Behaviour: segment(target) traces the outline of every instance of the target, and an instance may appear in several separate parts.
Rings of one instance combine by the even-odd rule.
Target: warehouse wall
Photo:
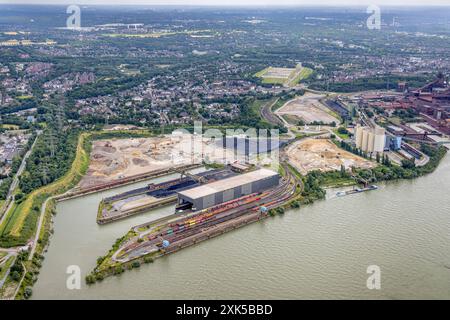
[[[193,203],[193,207],[197,210],[201,210],[209,207],[241,197],[247,195],[260,192],[268,189],[278,185],[279,183],[280,175],[275,176],[255,181],[227,190],[196,199],[191,199],[187,197],[183,196],[179,194],[179,198],[189,202]]]

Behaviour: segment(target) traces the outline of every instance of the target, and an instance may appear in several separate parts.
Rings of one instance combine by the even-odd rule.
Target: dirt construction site
[[[110,182],[120,179],[151,172],[156,172],[172,168],[175,166],[188,165],[194,163],[201,163],[202,158],[206,152],[210,161],[216,161],[220,162],[224,157],[224,153],[233,152],[230,150],[226,150],[214,143],[209,141],[200,141],[193,143],[191,135],[169,135],[161,137],[118,139],[111,139],[94,141],[88,171],[81,181],[79,187],[83,188]],[[193,144],[196,148],[191,148]]]
[[[298,120],[303,120],[306,124],[310,124],[314,122],[321,122],[325,124],[330,124],[334,121],[337,125],[340,121],[337,117],[332,114],[331,110],[330,110],[320,102],[320,98],[321,99],[325,97],[322,95],[310,93],[305,93],[304,95],[289,101],[282,107],[275,112],[276,114],[281,116],[285,115],[298,118]]]
[[[300,173],[305,174],[312,171],[317,170],[324,172],[329,171],[340,170],[342,164],[347,169],[352,167],[365,168],[372,168],[376,165],[370,161],[339,148],[332,142],[327,139],[320,139],[310,138],[294,142],[287,150],[287,154],[289,161]]]

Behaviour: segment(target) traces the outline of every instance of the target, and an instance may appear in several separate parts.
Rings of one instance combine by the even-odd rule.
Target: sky
[[[314,5],[364,5],[370,5],[372,4],[380,6],[386,5],[395,6],[413,6],[422,5],[426,6],[433,5],[450,5],[450,0],[0,0],[0,4],[16,4],[20,3],[35,4],[68,4],[91,5],[172,5],[229,5],[276,6],[286,5],[289,6]]]

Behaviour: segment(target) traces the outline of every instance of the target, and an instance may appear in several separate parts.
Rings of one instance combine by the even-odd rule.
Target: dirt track
[[[83,188],[113,181],[119,179],[145,173],[163,170],[176,166],[187,165],[193,162],[198,163],[202,158],[202,153],[208,155],[209,159],[219,161],[223,159],[223,149],[210,142],[199,142],[193,150],[190,145],[192,141],[190,135],[184,135],[174,136],[170,136],[146,138],[118,139],[99,140],[94,142],[88,171],[81,181],[79,187]]]
[[[326,139],[318,139],[310,138],[293,143],[287,150],[287,154],[292,165],[293,165],[303,174],[316,170],[325,172],[328,171],[340,170],[342,164],[347,168],[353,167],[366,168],[371,168],[376,165],[372,162],[339,148],[332,142]]]
[[[278,109],[275,113],[279,115],[283,115],[296,116],[299,120],[301,119],[307,124],[315,122],[322,122],[325,124],[329,124],[333,122],[337,124],[340,123],[339,119],[332,115],[330,110],[323,105],[319,100],[325,96],[316,94],[307,93],[300,97],[294,99],[286,103],[282,108]]]

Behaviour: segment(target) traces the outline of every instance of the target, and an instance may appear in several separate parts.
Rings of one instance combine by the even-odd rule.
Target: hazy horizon
[[[260,6],[258,7],[277,6],[367,6],[373,4],[381,6],[450,6],[449,0],[432,0],[428,1],[420,0],[334,0],[315,1],[309,0],[232,0],[225,1],[219,0],[127,0],[90,0],[92,1],[83,0],[79,1],[75,0],[0,0],[0,4],[22,4],[67,5],[71,4],[86,5],[130,5],[187,6]]]

